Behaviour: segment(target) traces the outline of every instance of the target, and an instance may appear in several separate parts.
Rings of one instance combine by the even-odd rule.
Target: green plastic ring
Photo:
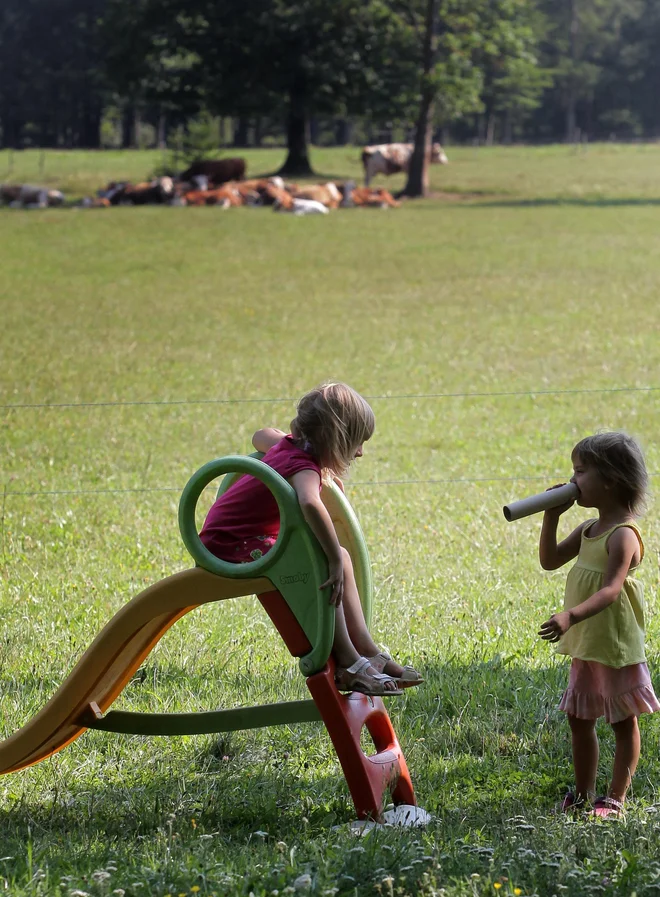
[[[231,455],[209,462],[197,470],[191,477],[183,490],[179,504],[178,515],[179,527],[183,542],[194,560],[203,569],[220,576],[237,579],[252,578],[264,574],[280,557],[288,539],[292,524],[300,512],[295,490],[279,474],[266,464],[254,458]],[[280,530],[276,543],[262,558],[246,563],[234,564],[216,557],[204,546],[199,537],[195,521],[196,506],[202,491],[214,479],[226,473],[247,474],[256,477],[268,487],[277,502],[280,514]]]

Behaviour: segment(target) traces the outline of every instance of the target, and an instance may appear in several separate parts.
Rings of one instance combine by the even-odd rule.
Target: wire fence
[[[259,397],[261,398],[240,398],[149,400],[108,401],[81,402],[21,403],[0,404],[1,410],[100,408],[123,407],[158,406],[227,405],[267,404],[293,404],[297,400],[291,397],[285,398]],[[478,391],[394,394],[364,395],[368,401],[473,398],[528,397],[588,394],[625,393],[643,392],[647,393],[660,391],[660,386],[626,386],[616,387],[561,389],[544,389],[517,391]]]
[[[473,399],[486,398],[554,396],[587,394],[585,395],[616,393],[650,393],[660,391],[660,386],[625,386],[619,387],[493,391],[480,391],[384,394],[364,396],[370,401],[394,400],[453,399],[460,398]],[[296,399],[267,397],[263,398],[236,398],[116,401],[33,403],[0,404],[0,408],[7,411],[14,410],[39,409],[49,410],[157,406],[288,404],[294,403]],[[410,485],[464,484],[507,482],[547,482],[548,476],[527,476],[501,477],[454,477],[412,478],[347,482],[348,488],[356,488]],[[144,487],[85,489],[39,490],[10,490],[5,487],[3,494],[4,499],[14,496],[34,497],[41,496],[122,494],[172,493],[181,491],[179,487]],[[649,477],[657,477],[656,473],[650,473]]]
[[[345,487],[351,489],[357,488],[408,485],[469,484],[507,482],[505,483],[546,482],[553,477],[543,476],[518,476],[514,477],[455,477],[418,479],[414,478],[352,482],[350,480],[344,483]],[[35,491],[11,490],[5,489],[2,494],[4,498],[15,496],[33,497],[38,496],[83,495],[149,493],[178,493],[182,491],[181,487],[129,487],[113,489],[45,490]],[[658,473],[648,473],[649,478],[657,477]],[[559,478],[566,474],[558,473],[554,477]],[[213,488],[211,484],[205,488]]]

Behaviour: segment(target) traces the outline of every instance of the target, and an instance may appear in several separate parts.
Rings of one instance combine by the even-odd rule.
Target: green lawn
[[[364,528],[375,569],[375,632],[395,654],[425,670],[426,685],[388,703],[422,804],[436,819],[424,832],[381,831],[359,841],[346,834],[353,808],[328,738],[316,724],[213,737],[150,740],[90,732],[48,762],[0,779],[0,886],[10,895],[284,895],[308,872],[314,895],[547,895],[660,894],[660,718],[642,719],[642,758],[625,820],[611,825],[564,819],[555,808],[571,778],[569,729],[556,708],[568,670],[535,635],[539,623],[561,604],[565,572],[541,573],[536,556],[540,519],[505,523],[500,506],[568,476],[573,442],[600,427],[624,427],[641,438],[656,490],[660,472],[658,385],[657,305],[660,283],[660,147],[600,145],[576,153],[572,148],[449,149],[451,166],[433,169],[434,191],[467,196],[406,203],[400,210],[340,210],[326,217],[297,219],[258,209],[119,208],[105,211],[0,211],[2,327],[0,331],[2,438],[0,735],[9,735],[42,707],[110,616],[144,587],[190,565],[175,524],[178,494],[193,470],[212,457],[248,450],[251,433],[262,425],[288,426],[297,396],[325,377],[343,378],[372,399],[378,427],[347,488]],[[114,706],[124,709],[195,710],[305,697],[304,681],[254,598],[192,612],[169,631]],[[44,157],[47,180],[78,196],[114,178],[147,176],[159,154],[54,154]],[[645,519],[649,662],[659,689],[657,599],[660,516],[653,500]],[[357,175],[357,149],[314,151],[313,162],[325,175]],[[38,180],[38,153],[14,154],[13,180]],[[252,173],[276,168],[282,152],[246,153]],[[602,727],[602,790],[612,756],[612,735]],[[565,528],[582,518],[572,509]]]

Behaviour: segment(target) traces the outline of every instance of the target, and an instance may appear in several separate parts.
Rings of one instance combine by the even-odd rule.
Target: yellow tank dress
[[[557,652],[572,656],[569,683],[559,705],[560,710],[582,719],[596,719],[603,715],[608,723],[617,723],[629,717],[660,710],[660,705],[654,692],[646,662],[644,643],[645,624],[643,585],[633,577],[639,565],[630,569],[618,598],[601,612],[571,627],[558,644]],[[644,546],[639,528],[633,523],[618,524],[592,539],[588,534],[596,520],[591,520],[583,527],[578,558],[567,578],[564,609],[569,610],[586,600],[601,588],[608,563],[607,543],[612,533],[622,525],[633,529],[640,542],[640,565],[644,555]]]

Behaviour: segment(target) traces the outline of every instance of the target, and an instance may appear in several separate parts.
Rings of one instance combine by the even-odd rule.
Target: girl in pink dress
[[[599,517],[582,523],[564,541],[557,542],[558,519],[574,502],[544,512],[539,551],[541,566],[546,570],[555,570],[577,556],[577,561],[567,576],[564,609],[542,624],[539,635],[547,641],[559,643],[558,652],[572,656],[568,687],[558,707],[567,714],[571,729],[575,788],[565,796],[561,809],[566,812],[578,810],[595,797],[599,747],[595,728],[596,720],[603,715],[616,736],[614,763],[608,794],[594,799],[592,814],[603,817],[622,814],[625,797],[640,756],[639,714],[660,710],[649,676],[644,647],[644,607],[643,586],[633,577],[644,556],[644,544],[635,520],[644,505],[648,478],[642,453],[637,443],[624,432],[607,432],[584,438],[572,451],[573,475],[570,480],[578,486],[578,505],[597,509]]]
[[[373,411],[365,400],[347,384],[328,382],[301,397],[289,434],[274,428],[259,429],[252,439],[255,450],[265,453],[262,460],[287,480],[296,492],[302,513],[328,558],[329,576],[322,588],[331,587],[330,603],[336,607],[333,653],[337,662],[336,679],[339,689],[374,695],[400,695],[402,687],[417,685],[423,681],[414,668],[401,666],[375,644],[366,625],[349,554],[339,543],[332,521],[320,497],[322,479],[337,479],[347,472],[352,460],[362,457],[364,443],[372,436],[375,426]],[[247,475],[238,479],[211,507],[199,537],[210,552],[224,560],[241,563],[256,559],[267,553],[276,542],[280,526],[279,510],[274,496],[260,480]]]

